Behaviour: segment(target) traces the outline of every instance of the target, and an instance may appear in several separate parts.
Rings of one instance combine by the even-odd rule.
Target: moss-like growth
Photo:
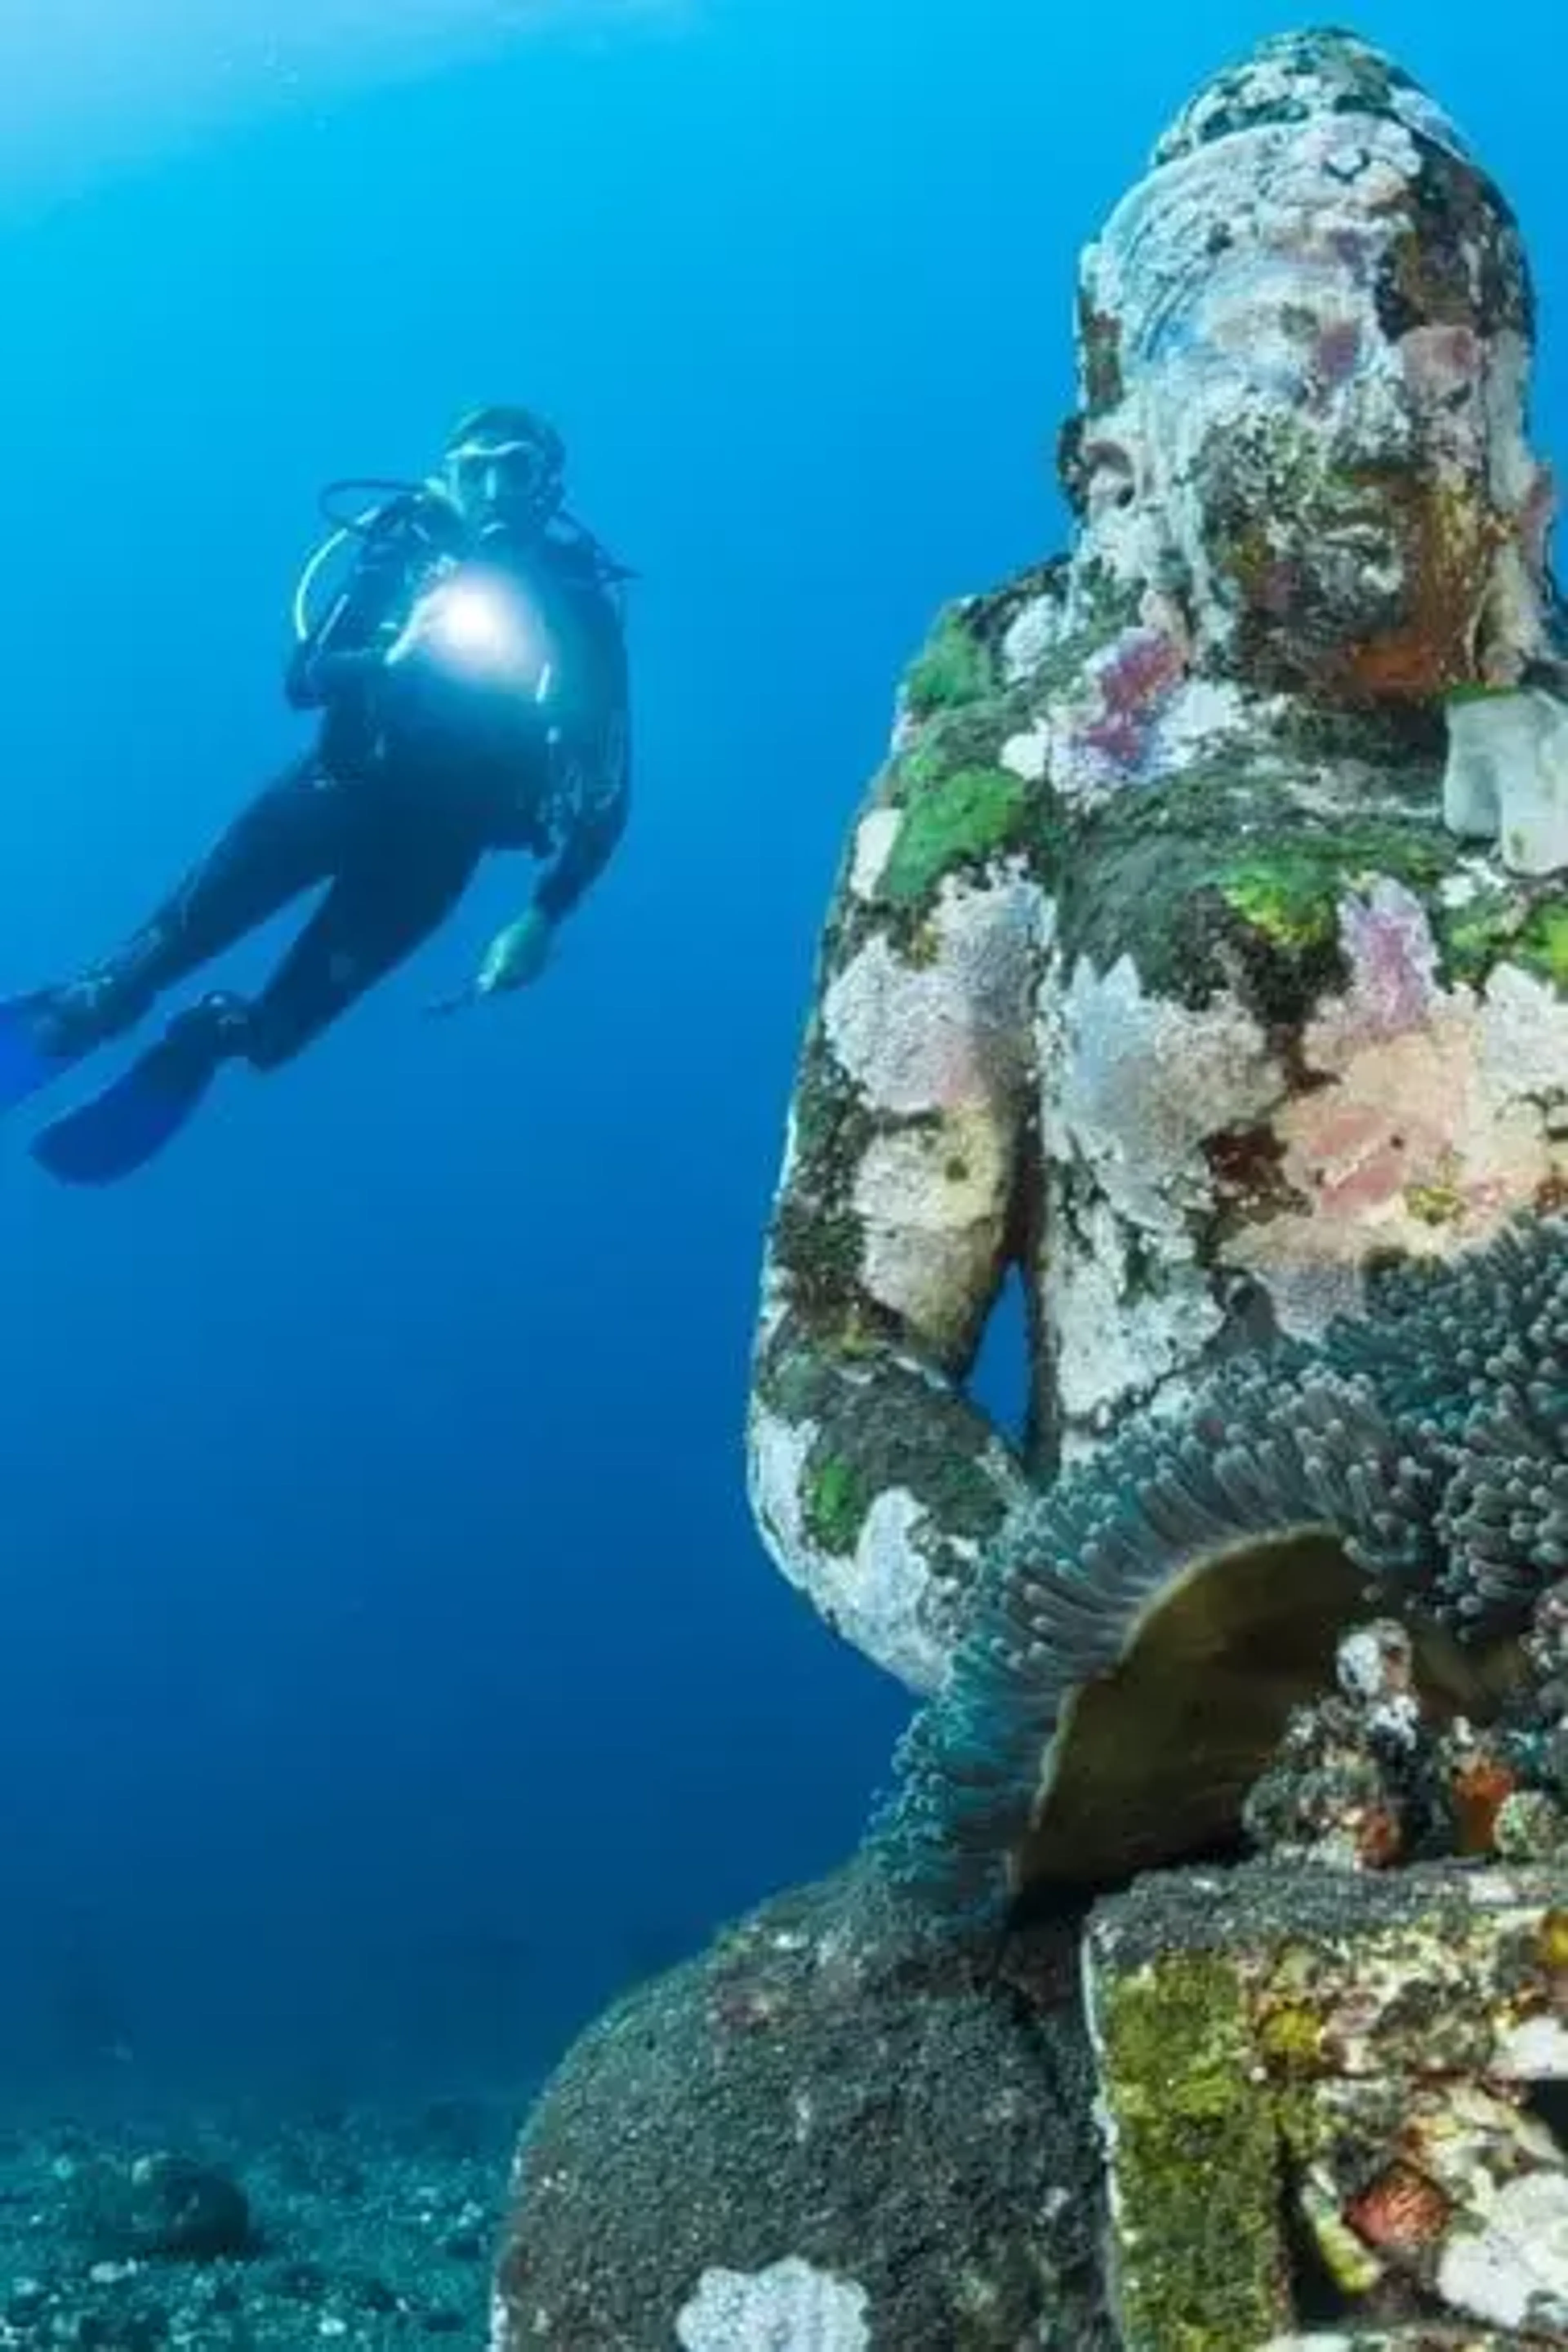
[[[1402,1198],[1410,1214],[1428,1226],[1439,1228],[1455,1223],[1466,1213],[1469,1202],[1456,1183],[1441,1178],[1431,1182],[1413,1184],[1405,1188]]]
[[[833,1329],[850,1315],[860,1294],[863,1234],[860,1221],[848,1203],[834,1200],[814,1201],[791,1192],[780,1200],[773,1221],[773,1247],[778,1265],[789,1279],[795,1309],[809,1325],[819,1329]]]
[[[1125,393],[1121,346],[1121,322],[1112,311],[1097,310],[1080,295],[1078,309],[1078,338],[1079,373],[1088,411],[1092,415],[1102,415],[1118,405]]]
[[[1479,983],[1496,961],[1509,953],[1520,929],[1522,910],[1516,895],[1500,887],[1482,889],[1458,906],[1441,910],[1437,927],[1445,974],[1451,983]]]
[[[1253,856],[1223,873],[1218,882],[1222,898],[1254,929],[1283,948],[1327,944],[1337,936],[1339,903],[1345,893],[1383,877],[1397,880],[1420,892],[1433,887],[1453,863],[1447,846],[1428,835],[1384,822],[1352,825],[1328,824],[1314,832],[1306,831],[1264,855]]]
[[[1089,877],[1064,900],[1063,944],[1103,971],[1130,954],[1145,990],[1198,1010],[1235,987],[1266,1027],[1298,1027],[1327,991],[1342,987],[1347,976],[1340,939],[1340,908],[1345,897],[1384,877],[1401,883],[1428,905],[1438,925],[1437,887],[1463,856],[1463,845],[1438,832],[1424,814],[1321,814],[1310,805],[1309,771],[1298,789],[1289,778],[1260,778],[1243,757],[1220,755],[1153,794],[1117,794],[1089,819],[1092,839],[1079,845],[1077,871]]]
[[[1395,341],[1412,328],[1445,321],[1464,326],[1489,338],[1509,331],[1534,341],[1534,297],[1527,261],[1510,210],[1496,186],[1474,163],[1433,141],[1423,142],[1407,217],[1382,261],[1375,293],[1384,333]]]
[[[1351,33],[1331,26],[1271,35],[1263,39],[1245,63],[1216,74],[1155,147],[1155,161],[1163,164],[1192,152],[1194,146],[1274,123],[1297,123],[1325,101],[1310,85],[1331,84],[1330,110],[1402,121],[1407,118],[1401,93],[1416,92],[1429,105],[1410,74]]]
[[[941,709],[972,703],[990,693],[994,684],[994,662],[984,644],[977,639],[956,611],[948,611],[942,615],[924,647],[910,668],[905,680],[905,701],[910,715],[921,719]]]
[[[1321,943],[1333,937],[1333,900],[1299,872],[1261,864],[1237,869],[1220,880],[1220,893],[1226,903],[1252,929],[1280,946],[1298,949]]]
[[[1258,2049],[1273,2071],[1288,2075],[1321,2072],[1324,2041],[1322,2021],[1308,2000],[1281,2000],[1263,2011],[1258,2025]]]
[[[852,1550],[872,1500],[894,1488],[910,1495],[926,1516],[926,1532],[931,1545],[984,1545],[996,1535],[1010,1498],[998,1480],[990,1426],[963,1398],[944,1394],[911,1368],[884,1362],[881,1380],[872,1384],[856,1376],[868,1351],[886,1348],[892,1332],[867,1307],[846,1310],[834,1323],[826,1345],[819,1328],[808,1347],[795,1344],[787,1333],[775,1344],[759,1375],[759,1392],[769,1405],[797,1424],[819,1432],[804,1481],[808,1533],[835,1553]]]
[[[1128,2352],[1253,2352],[1290,2321],[1289,2289],[1278,2223],[1281,2190],[1279,2147],[1270,2099],[1251,2079],[1254,2048],[1238,1971],[1224,1956],[1189,1951],[1108,1982],[1101,1995],[1102,2091],[1116,2144],[1119,2192],[1118,2303]]]
[[[803,1496],[804,1520],[808,1538],[824,1550],[835,1555],[852,1554],[874,1496],[855,1463],[831,1453],[808,1471]]]
[[[1274,517],[1302,515],[1322,496],[1321,444],[1309,423],[1289,413],[1258,409],[1203,454],[1200,494],[1211,521],[1215,568],[1239,589],[1244,610],[1250,617],[1263,603],[1265,583],[1277,559]]]
[[[932,892],[947,874],[962,866],[977,865],[1024,838],[1028,807],[1028,789],[1021,779],[998,767],[963,767],[910,797],[879,887],[879,895],[897,906],[916,906]]]
[[[1077,569],[1075,583],[1079,609],[1089,617],[1092,625],[1109,639],[1140,624],[1145,591],[1142,583],[1118,575],[1101,557],[1092,557],[1080,562]]]
[[[1526,887],[1484,889],[1457,908],[1441,910],[1436,926],[1442,953],[1444,975],[1451,982],[1482,983],[1497,962],[1510,961],[1568,994],[1568,898],[1558,893],[1547,897],[1532,896]]]
[[[1521,964],[1552,982],[1559,990],[1568,993],[1568,899],[1559,898],[1536,904],[1521,930],[1515,950],[1515,959]]]
[[[1551,1973],[1557,1974],[1568,1969],[1568,1910],[1559,1909],[1549,1910],[1542,1923],[1540,1939],[1541,1961]]]
[[[918,729],[894,762],[889,778],[889,804],[901,806],[942,786],[952,775],[967,769],[987,770],[995,767],[1003,743],[1025,719],[1016,698],[1009,697],[946,707],[933,714]]]
[[[771,1247],[780,1271],[788,1278],[795,1309],[817,1329],[833,1330],[852,1310],[859,1297],[863,1226],[852,1202],[856,1173],[876,1127],[862,1094],[837,1060],[819,1019],[813,1022],[802,1054],[795,1097],[795,1158],[790,1178],[774,1204]]]

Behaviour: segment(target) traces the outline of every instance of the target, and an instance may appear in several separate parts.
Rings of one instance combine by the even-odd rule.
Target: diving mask
[[[559,498],[560,465],[552,450],[529,436],[498,439],[482,436],[460,442],[447,452],[443,467],[447,493],[460,509],[468,512],[489,508],[502,512],[542,514],[553,508]]]

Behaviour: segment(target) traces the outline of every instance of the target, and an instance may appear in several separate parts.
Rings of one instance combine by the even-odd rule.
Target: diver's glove
[[[548,965],[554,940],[554,925],[542,909],[534,905],[498,934],[488,950],[477,975],[462,991],[430,1006],[431,1013],[452,1013],[496,994],[513,992],[536,981]]]

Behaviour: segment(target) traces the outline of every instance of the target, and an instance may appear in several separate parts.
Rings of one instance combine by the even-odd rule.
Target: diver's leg
[[[66,986],[43,992],[39,1006],[64,1049],[79,1053],[134,1025],[158,996],[277,913],[300,892],[330,877],[342,857],[352,820],[346,791],[310,759],[289,769],[247,806],[148,922],[114,953]]]
[[[481,845],[421,826],[414,835],[384,813],[374,840],[363,840],[340,856],[331,887],[268,986],[254,1004],[229,994],[212,994],[175,1016],[162,1037],[100,1096],[44,1130],[31,1148],[42,1165],[62,1181],[97,1185],[122,1179],[160,1152],[190,1119],[223,1063],[239,1057],[264,1070],[289,1060],[431,932],[457,902],[479,862]]]
[[[425,834],[415,838],[384,838],[363,847],[342,869],[329,892],[259,997],[243,1008],[229,1003],[224,1051],[238,1054],[258,1069],[270,1069],[293,1057],[433,933],[459,900],[480,859],[480,845]]]

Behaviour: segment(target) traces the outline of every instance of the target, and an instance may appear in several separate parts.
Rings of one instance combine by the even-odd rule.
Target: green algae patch
[[[911,715],[921,719],[940,709],[975,702],[991,693],[994,683],[994,661],[988,648],[977,639],[958,614],[951,611],[941,617],[922,650],[911,665],[905,678],[905,701]]]
[[[1304,2000],[1281,2000],[1265,2011],[1258,2021],[1258,2048],[1273,2071],[1287,2076],[1314,2075],[1323,2071],[1325,2036],[1322,2021],[1310,2003]]]
[[[1418,1221],[1436,1229],[1458,1223],[1470,1205],[1465,1196],[1450,1183],[1415,1184],[1406,1187],[1402,1196],[1406,1211]]]
[[[806,1535],[819,1548],[834,1555],[852,1554],[873,1499],[871,1489],[854,1463],[834,1453],[808,1470],[803,1496],[803,1511]]]
[[[1317,876],[1300,876],[1260,865],[1239,869],[1221,878],[1218,890],[1226,904],[1251,928],[1284,947],[1309,947],[1331,940],[1334,930],[1334,905],[1331,894],[1317,887]]]
[[[1479,891],[1459,907],[1444,909],[1437,929],[1445,976],[1450,983],[1482,982],[1494,963],[1509,954],[1520,928],[1521,909],[1514,895],[1499,887]]]
[[[1453,860],[1445,844],[1388,824],[1329,828],[1247,860],[1219,874],[1220,897],[1250,928],[1284,948],[1310,948],[1331,943],[1337,937],[1339,903],[1344,895],[1383,877],[1401,882],[1419,894],[1434,887],[1450,869]]]
[[[906,805],[902,821],[879,886],[879,897],[903,908],[920,904],[936,889],[946,874],[959,867],[976,866],[1023,839],[1028,814],[1028,789],[1021,779],[998,767],[961,767],[938,782],[916,790]]]
[[[1539,976],[1550,981],[1558,990],[1568,993],[1568,900],[1559,898],[1536,905],[1520,933],[1515,950],[1515,960]]]
[[[1116,2152],[1118,2303],[1127,2352],[1251,2352],[1290,2322],[1290,2300],[1280,2241],[1281,2158],[1271,2099],[1252,2077],[1256,2056],[1243,1990],[1234,1962],[1217,1953],[1178,1953],[1102,1983],[1099,2002],[1102,2092]]]
[[[1568,993],[1568,898],[1559,895],[1532,898],[1521,890],[1495,887],[1482,890],[1458,908],[1444,910],[1437,925],[1445,977],[1451,982],[1482,983],[1498,962],[1509,961],[1542,979],[1561,992]]]
[[[1015,1489],[1001,1469],[996,1442],[988,1423],[963,1396],[932,1386],[924,1374],[889,1355],[889,1321],[850,1302],[829,1322],[802,1308],[775,1336],[759,1369],[755,1392],[765,1404],[811,1438],[801,1486],[803,1515],[811,1540],[837,1558],[853,1553],[870,1508],[879,1497],[895,1490],[910,1497],[917,1513],[910,1538],[942,1576],[963,1575],[971,1548],[988,1545],[1003,1523]],[[878,1365],[875,1381],[863,1377],[868,1360]]]
[[[1387,877],[1429,904],[1462,853],[1422,819],[1403,823],[1396,815],[1323,816],[1307,802],[1310,778],[1260,778],[1243,758],[1220,758],[1152,794],[1119,794],[1092,814],[1076,848],[1077,878],[1063,900],[1063,943],[1069,956],[1083,955],[1101,972],[1130,955],[1145,990],[1197,1010],[1234,988],[1265,1026],[1297,1027],[1326,992],[1345,983],[1339,915],[1345,898]]]

